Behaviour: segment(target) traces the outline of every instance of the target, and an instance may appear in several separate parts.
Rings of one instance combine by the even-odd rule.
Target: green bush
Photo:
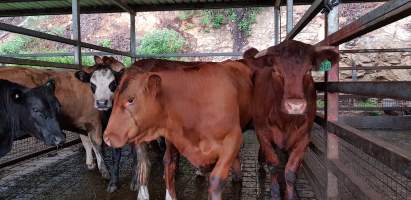
[[[233,9],[213,10],[208,10],[204,11],[201,19],[201,23],[206,26],[210,26],[213,28],[218,29],[222,27],[222,25],[227,24],[230,22],[233,23],[238,26],[239,30],[243,32],[248,36],[251,32],[251,27],[256,21],[256,16],[260,13],[262,9],[260,8],[244,8],[244,14],[238,17],[235,11],[237,10]]]
[[[27,44],[33,40],[33,38],[28,37],[24,37],[19,35],[13,39],[8,41],[1,44],[0,45],[0,53],[3,54],[17,54],[23,52]]]
[[[178,14],[178,18],[181,20],[186,20],[190,18],[194,15],[194,11],[193,10],[190,10],[186,11],[180,11]]]
[[[124,66],[129,67],[132,63],[132,61],[130,57],[123,57],[122,64],[123,62]]]
[[[100,46],[108,48],[111,48],[112,44],[112,41],[109,39],[104,39],[98,42],[99,47]]]
[[[160,29],[144,35],[144,36],[141,41],[141,45],[139,50],[138,51],[139,53],[147,55],[160,54],[175,53],[180,51],[183,47],[185,43],[185,41],[183,37],[177,32],[173,30],[169,29]]]

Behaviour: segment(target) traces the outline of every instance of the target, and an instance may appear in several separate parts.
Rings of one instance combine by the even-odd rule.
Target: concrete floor
[[[136,199],[136,194],[128,189],[131,175],[131,160],[128,155],[128,151],[123,152],[123,156],[120,174],[121,174],[120,180],[121,184],[120,189],[114,193],[110,194],[106,192],[108,181],[103,180],[97,170],[90,171],[86,169],[84,152],[80,151],[80,145],[70,147],[54,152],[8,167],[0,169],[0,199],[15,200],[55,200],[92,200],[96,199],[101,200],[127,200]],[[226,184],[223,199],[238,200],[263,200],[270,199],[269,182],[269,178],[264,176],[259,173],[259,166],[257,162],[258,148],[259,146],[254,133],[245,133],[245,143],[242,149],[241,156],[242,161],[243,181],[242,186],[234,185],[231,181]],[[194,170],[186,160],[182,159],[180,164],[180,168],[176,178],[176,185],[177,195],[179,200],[207,200],[207,183],[206,179],[193,176]],[[163,179],[163,169],[162,162],[159,156],[153,155],[152,164],[152,170],[149,188],[150,196],[152,200],[161,200],[165,199],[165,187]],[[316,199],[313,191],[302,173],[300,173],[296,185],[300,200],[312,200]],[[109,150],[106,154],[108,167],[110,165]]]

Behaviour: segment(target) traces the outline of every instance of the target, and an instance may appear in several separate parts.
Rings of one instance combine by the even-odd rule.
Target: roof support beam
[[[366,14],[357,20],[347,25],[339,30],[339,31],[332,34],[327,37],[322,41],[317,44],[320,45],[331,45],[336,46],[353,39],[359,36],[366,34],[379,28],[401,19],[410,15],[411,13],[411,1],[407,0],[392,0]]]
[[[77,41],[58,36],[45,33],[28,29],[0,22],[0,30],[11,32],[15,33],[34,37],[48,40],[58,42],[75,46],[76,44],[77,46]],[[81,47],[86,48],[92,49],[113,54],[125,56],[130,56],[130,53],[128,52],[121,51],[103,47],[96,45],[83,42],[80,42]]]
[[[287,0],[287,9],[286,24],[287,34],[289,34],[293,28],[293,7],[294,5],[293,0]]]
[[[288,34],[286,37],[287,40],[292,39],[301,31],[302,31],[305,26],[322,10],[323,6],[323,0],[316,0],[305,13],[295,26]]]
[[[123,1],[117,0],[106,0],[113,3],[125,11],[125,12],[134,13],[134,10],[125,3],[121,2]]]
[[[132,61],[133,63],[136,59],[136,20],[135,22],[136,17],[136,13],[132,12],[134,13],[130,13],[130,52]]]
[[[80,8],[78,0],[72,0],[72,39],[76,41],[76,44],[74,50],[74,60],[75,64],[81,66],[82,62],[81,47],[81,36],[80,17]]]

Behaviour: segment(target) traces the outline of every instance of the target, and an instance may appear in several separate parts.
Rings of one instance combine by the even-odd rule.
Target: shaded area
[[[136,193],[129,190],[129,185],[131,177],[131,158],[127,147],[123,152],[120,175],[120,181],[121,185],[118,191],[111,194],[106,192],[108,181],[102,179],[97,170],[90,171],[86,169],[85,160],[85,156],[81,149],[80,144],[72,147],[68,148],[26,161],[10,167],[0,169],[0,199],[8,199],[55,200],[53,199],[66,200],[72,199],[81,200],[91,200],[95,199],[112,200],[116,199],[127,200],[136,199]],[[245,142],[241,153],[243,177],[243,184],[233,184],[231,181],[227,182],[223,197],[225,199],[238,200],[269,199],[269,178],[260,177],[258,171],[259,167],[257,161],[258,148],[259,146],[254,133],[245,133]],[[176,176],[176,185],[177,195],[179,200],[207,200],[207,194],[208,182],[206,178],[202,177],[196,177],[194,174],[195,170],[185,159],[181,159],[179,171]],[[152,167],[151,178],[149,186],[150,196],[153,200],[163,200],[165,193],[165,185],[163,179],[163,171],[162,160],[160,156],[153,153],[151,156],[152,160]],[[316,199],[308,182],[304,179],[304,175],[300,173],[297,183],[297,189],[300,199]],[[106,162],[109,167],[111,162],[110,151],[106,151]]]

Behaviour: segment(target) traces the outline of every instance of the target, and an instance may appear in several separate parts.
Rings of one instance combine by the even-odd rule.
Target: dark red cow
[[[271,47],[255,55],[254,59],[247,55],[246,62],[251,65],[259,65],[254,67],[256,70],[254,77],[253,101],[253,120],[260,146],[260,160],[265,162],[269,167],[272,178],[271,193],[273,199],[277,200],[281,199],[279,180],[280,172],[279,168],[281,164],[279,155],[285,153],[288,158],[286,162],[284,175],[286,190],[284,193],[285,199],[295,199],[296,197],[294,186],[296,179],[296,174],[301,163],[305,151],[310,141],[310,131],[313,125],[316,111],[316,92],[313,79],[311,75],[311,70],[316,69],[325,60],[329,60],[334,64],[338,62],[339,56],[334,47],[326,47],[314,46],[295,41],[286,41],[278,45]]]

